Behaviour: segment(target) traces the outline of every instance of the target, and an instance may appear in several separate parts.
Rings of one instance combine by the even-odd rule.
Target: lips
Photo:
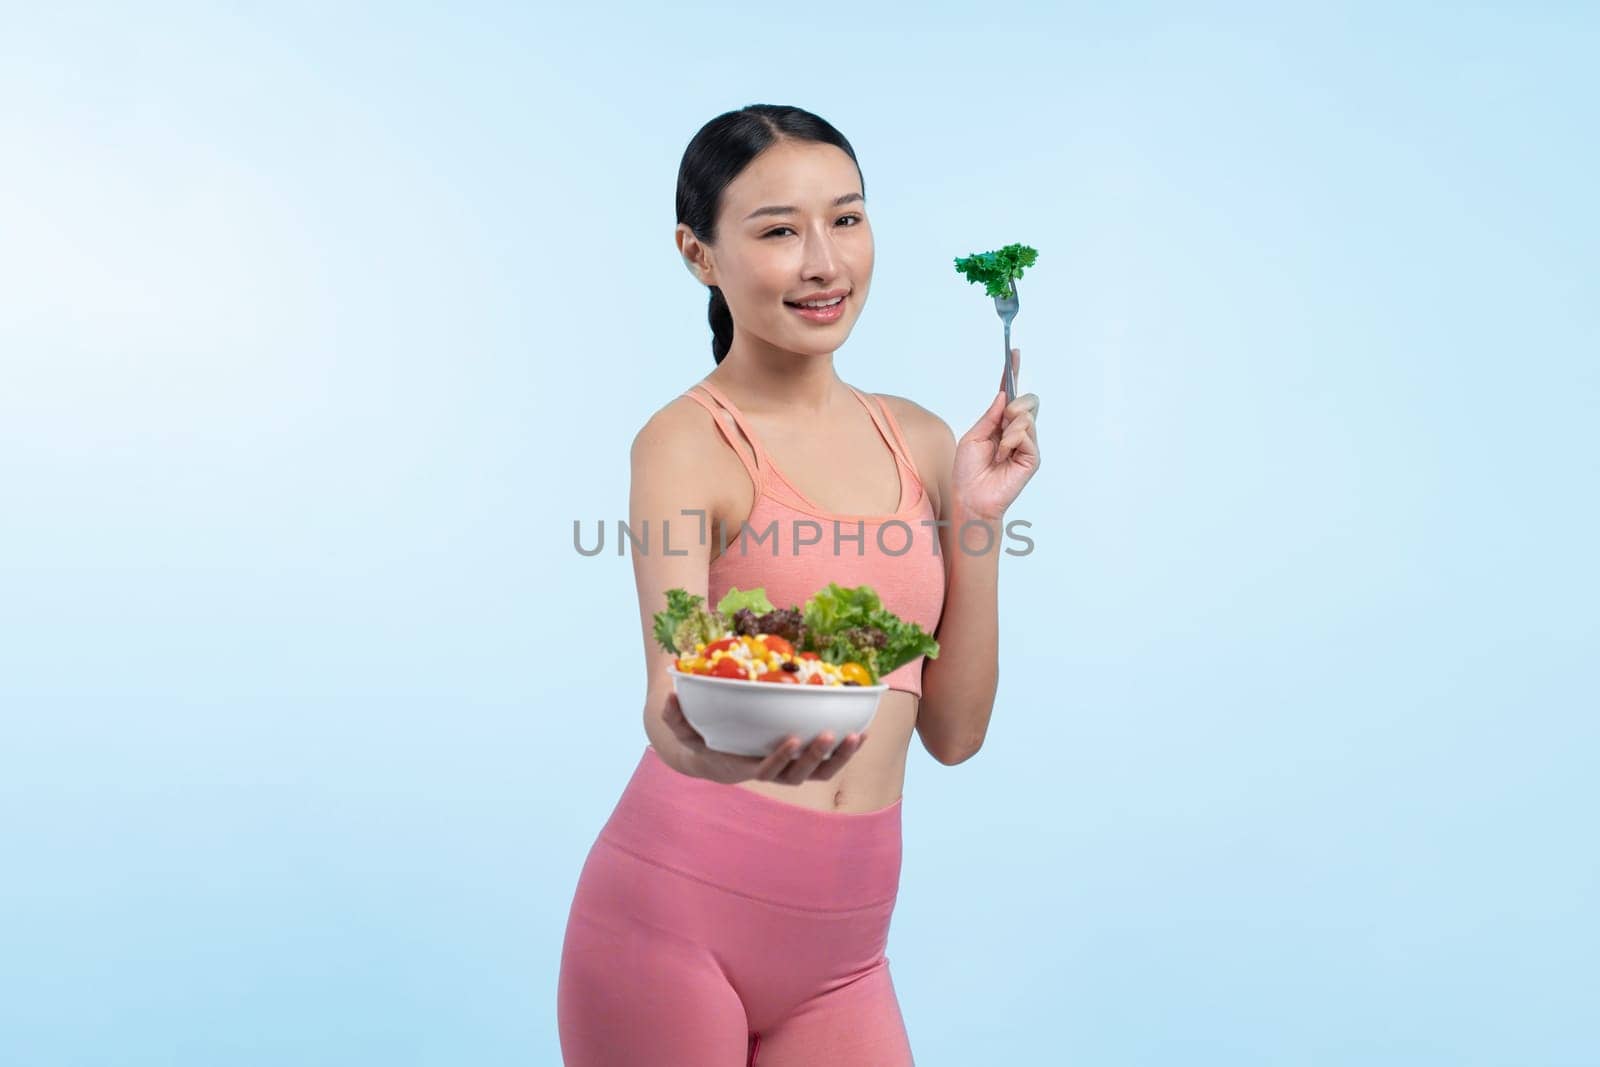
[[[833,305],[816,308],[803,306],[785,301],[786,305],[800,317],[811,322],[821,324],[831,324],[841,320],[845,311],[848,295],[840,297]]]
[[[792,301],[785,301],[788,305],[797,307],[809,303],[832,300],[836,298],[842,298],[848,295],[851,290],[845,289],[838,289],[820,293]]]

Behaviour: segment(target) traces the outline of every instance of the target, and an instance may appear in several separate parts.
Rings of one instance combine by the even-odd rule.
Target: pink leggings
[[[900,1067],[914,1063],[885,951],[901,870],[901,801],[869,813],[826,813],[678,772],[649,746],[588,855],[571,904],[558,981],[558,1026],[566,1067]]]

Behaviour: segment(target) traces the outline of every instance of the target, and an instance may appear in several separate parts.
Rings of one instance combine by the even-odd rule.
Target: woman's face
[[[722,290],[740,335],[752,335],[784,351],[831,354],[848,336],[868,294],[874,258],[874,245],[857,165],[843,150],[829,144],[781,142],[762,152],[724,191],[714,247],[696,241],[686,226],[680,226],[680,248],[699,266],[698,277]],[[822,322],[794,310],[789,303],[836,290],[848,291],[836,320]]]

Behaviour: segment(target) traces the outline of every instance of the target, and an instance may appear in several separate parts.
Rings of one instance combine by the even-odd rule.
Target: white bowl
[[[792,734],[805,746],[824,730],[833,732],[834,742],[827,751],[829,757],[848,734],[862,732],[873,720],[880,698],[889,687],[883,684],[867,686],[786,684],[688,674],[672,668],[670,673],[684,716],[713,750],[748,756],[766,757]]]

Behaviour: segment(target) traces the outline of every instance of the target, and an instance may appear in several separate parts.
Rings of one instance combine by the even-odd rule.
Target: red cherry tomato
[[[748,672],[743,664],[731,657],[723,657],[713,664],[709,673],[714,677],[748,679]]]
[[[798,654],[800,658],[814,660],[819,659],[819,655],[817,653],[810,651],[803,651]]]
[[[776,652],[789,657],[793,657],[794,651],[792,644],[784,638],[775,634],[762,634],[759,639],[768,650]]]
[[[757,676],[756,681],[763,682],[785,684],[799,684],[798,679],[793,672],[778,669],[768,671]]]
[[[715,651],[729,649],[734,645],[738,643],[738,637],[729,637],[710,643],[699,655],[709,659]]]
[[[808,685],[816,685],[820,686],[825,684],[822,674],[813,674],[806,683]]]

